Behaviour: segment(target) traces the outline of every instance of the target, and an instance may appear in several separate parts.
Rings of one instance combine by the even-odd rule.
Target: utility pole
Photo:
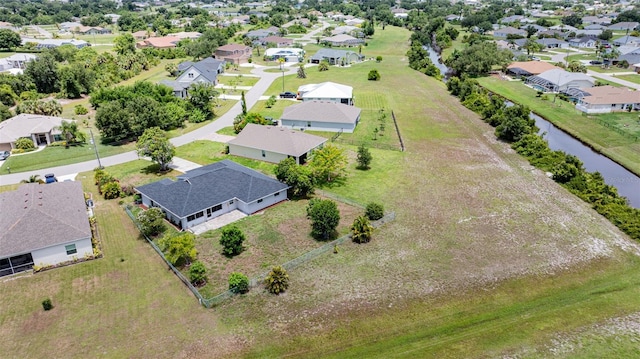
[[[99,170],[104,168],[101,164],[101,163],[97,147],[97,144],[95,143],[94,136],[92,132],[91,128],[89,128],[91,139],[91,143],[94,147],[94,149],[98,163],[99,167],[98,165]]]

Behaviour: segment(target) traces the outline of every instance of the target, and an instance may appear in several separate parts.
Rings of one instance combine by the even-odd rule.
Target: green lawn
[[[627,75],[616,75],[616,78],[631,82],[638,84],[640,84],[640,75],[636,74],[631,74]]]
[[[218,76],[218,80],[219,84],[230,86],[253,86],[258,82],[260,78],[251,76],[227,76],[221,75],[223,76]]]
[[[203,165],[205,165],[227,159],[232,160],[243,165],[262,172],[268,175],[273,175],[275,166],[275,164],[225,154],[226,144],[204,140],[198,140],[176,148],[176,156]]]
[[[15,54],[16,54],[16,52],[12,52],[4,51],[2,52],[0,52],[0,58],[4,58],[9,57]]]
[[[600,66],[587,66],[587,69],[590,70],[600,73],[612,73],[629,72],[631,73],[634,72],[625,68],[611,67],[607,68],[603,68]]]
[[[636,174],[640,174],[640,142],[630,136],[636,136],[638,130],[634,127],[620,127],[629,135],[625,136],[603,125],[599,121],[590,120],[580,112],[575,109],[573,104],[559,100],[554,104],[536,97],[536,91],[524,85],[520,82],[509,82],[490,77],[478,79],[481,84],[491,91],[497,93],[518,103],[526,105],[555,125],[570,133],[593,147],[615,161],[622,164]],[[622,117],[629,116],[637,119],[637,113],[632,114],[621,114],[615,115]],[[593,118],[600,118],[594,114]]]

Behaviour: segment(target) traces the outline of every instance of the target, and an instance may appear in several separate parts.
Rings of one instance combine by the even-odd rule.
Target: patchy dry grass
[[[310,223],[306,216],[307,200],[285,201],[260,213],[245,218],[233,224],[243,231],[247,238],[244,244],[245,250],[239,255],[230,258],[222,255],[222,246],[218,243],[223,229],[206,232],[197,237],[198,259],[204,262],[208,269],[209,283],[200,291],[205,298],[218,294],[226,290],[228,286],[228,277],[233,272],[240,272],[252,278],[269,271],[273,266],[281,264],[296,258],[315,248],[325,244],[310,237]],[[353,221],[358,215],[362,214],[362,210],[337,201],[341,219],[337,230],[339,236],[347,234]]]

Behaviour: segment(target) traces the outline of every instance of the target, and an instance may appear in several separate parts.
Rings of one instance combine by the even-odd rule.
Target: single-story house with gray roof
[[[326,37],[321,39],[322,43],[330,44],[332,46],[354,46],[365,43],[364,39],[360,39],[346,34],[339,34],[330,37]]]
[[[589,88],[594,86],[595,80],[594,78],[585,74],[569,72],[562,69],[552,69],[539,74],[540,75],[531,76],[527,79],[526,83],[535,89],[547,92],[563,92],[573,88]]]
[[[2,211],[0,218],[0,277],[32,269],[34,265],[38,266],[53,265],[78,259],[93,256],[92,237],[83,190],[80,182],[58,182],[44,185],[33,183],[23,185],[13,191],[0,193],[0,207]]]
[[[288,186],[270,177],[229,160],[224,160],[219,162],[188,171],[176,180],[166,179],[138,187],[136,191],[141,194],[142,204],[147,207],[159,207],[165,214],[168,220],[183,230],[207,221],[234,210],[238,210],[246,214],[252,214],[287,199],[287,192]]]
[[[324,60],[328,61],[330,65],[334,65],[349,64],[355,62],[362,61],[365,57],[356,52],[347,50],[341,50],[333,49],[323,48],[319,50],[311,57],[309,62],[317,64]]]
[[[327,140],[327,138],[308,134],[303,132],[281,127],[265,126],[253,124],[247,124],[245,128],[241,131],[235,139],[231,140],[226,144],[229,146],[229,154],[273,163],[277,163],[289,157],[293,157],[298,164],[304,164],[311,151],[323,145]]]
[[[281,117],[281,126],[293,129],[352,133],[355,129],[356,125],[360,121],[361,109],[357,107],[345,104],[332,102],[309,101],[285,108]]]

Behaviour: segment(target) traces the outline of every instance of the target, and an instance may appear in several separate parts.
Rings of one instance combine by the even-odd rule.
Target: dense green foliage
[[[188,276],[191,283],[196,286],[202,286],[207,282],[206,269],[205,265],[199,261],[195,261],[189,266]]]
[[[175,266],[180,267],[188,264],[197,257],[197,251],[195,247],[195,235],[189,232],[184,232],[180,234],[172,237],[164,237],[158,241],[158,245],[165,255],[168,261]]]
[[[286,270],[281,266],[274,266],[264,281],[267,289],[270,293],[278,295],[283,292],[287,290],[289,286],[289,277]]]
[[[369,71],[368,76],[368,80],[372,81],[376,81],[380,80],[381,77],[377,69],[373,69]]]
[[[549,148],[547,142],[538,135],[533,121],[529,117],[529,109],[524,106],[517,105],[506,107],[502,99],[496,96],[492,97],[472,79],[461,80],[455,77],[446,83],[448,88],[453,95],[458,96],[464,105],[481,114],[482,118],[491,125],[496,127],[496,136],[504,140],[512,143],[512,147],[520,154],[526,157],[532,165],[552,174],[554,180],[585,201],[591,204],[594,209],[634,239],[640,240],[640,210],[629,206],[627,199],[619,195],[615,187],[606,184],[601,174],[597,172],[593,173],[587,172],[578,158],[560,151],[554,151]],[[472,106],[479,101],[468,101],[474,99],[482,99],[483,106]]]
[[[310,167],[297,164],[294,158],[290,157],[279,162],[275,169],[276,178],[290,187],[288,191],[290,197],[299,198],[303,198],[313,193],[316,183],[315,178]]]
[[[15,146],[17,149],[26,150],[31,150],[35,148],[35,145],[32,139],[24,137],[25,138],[20,138],[15,141]]]
[[[168,171],[170,163],[175,154],[175,147],[171,143],[163,130],[158,127],[152,127],[146,129],[138,139],[136,146],[138,155],[142,157],[150,157],[152,161],[158,163],[160,166],[159,171]]]
[[[373,228],[370,223],[369,219],[365,216],[358,216],[354,221],[351,228],[352,232],[352,240],[356,243],[362,244],[363,243],[368,243],[371,239],[373,232]]]
[[[513,56],[510,50],[503,49],[499,49],[495,42],[482,41],[471,45],[460,51],[455,49],[450,57],[445,60],[446,65],[452,69],[457,74],[463,74],[472,77],[487,75],[493,66],[505,66],[510,63]]]
[[[365,170],[370,168],[370,165],[373,158],[368,148],[363,144],[358,147],[356,160],[357,164],[357,168],[360,169]]]
[[[137,82],[133,85],[108,88],[102,88],[94,92],[90,100],[93,107],[97,108],[96,119],[96,125],[101,132],[106,141],[118,141],[137,138],[149,127],[158,127],[164,130],[168,130],[183,126],[188,111],[194,107],[187,101],[175,97],[171,89],[167,86],[145,82]]]
[[[229,290],[234,293],[241,294],[245,293],[249,291],[249,281],[247,276],[243,274],[234,272],[230,274],[229,281]]]
[[[365,211],[365,215],[368,219],[372,220],[376,220],[381,219],[384,215],[384,207],[382,204],[375,202],[371,202],[366,205]]]
[[[155,236],[163,232],[166,228],[164,221],[164,214],[160,208],[156,207],[152,207],[145,211],[141,211],[137,216],[137,220],[140,226],[142,233],[147,236]]]
[[[335,236],[337,227],[340,220],[340,214],[336,204],[334,201],[314,198],[309,201],[307,208],[307,218],[311,220],[311,225],[312,229],[311,234],[314,238],[322,240],[328,240]]]
[[[265,117],[258,113],[254,112],[250,112],[245,115],[240,114],[235,117],[233,124],[235,134],[240,133],[244,128],[249,123],[261,125],[267,125],[271,124],[271,121],[268,121]]]
[[[19,104],[16,108],[16,114],[26,113],[31,114],[35,114],[49,116],[59,116],[62,112],[62,106],[58,101],[54,100],[50,100],[46,101],[42,100],[25,100]]]
[[[348,162],[344,150],[331,144],[327,144],[321,148],[312,151],[309,164],[318,183],[326,183],[345,178],[346,173],[346,166]]]
[[[246,238],[245,234],[236,226],[229,226],[224,228],[223,228],[221,236],[219,242],[223,249],[222,251],[224,255],[229,256],[234,256],[240,254],[244,250],[243,243]]]

